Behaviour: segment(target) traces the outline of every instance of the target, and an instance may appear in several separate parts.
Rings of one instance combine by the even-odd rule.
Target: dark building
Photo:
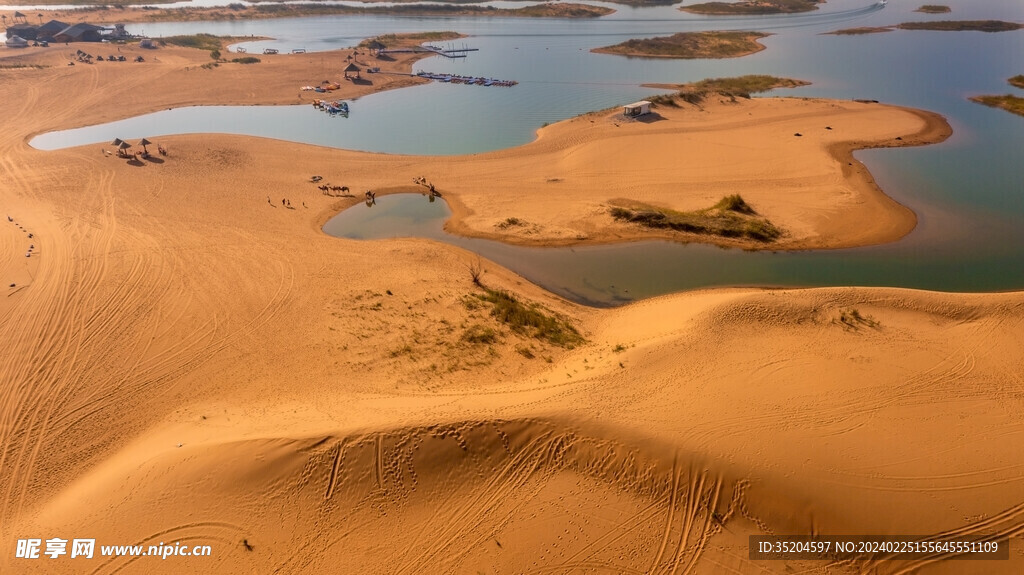
[[[101,32],[106,29],[104,27],[83,23],[79,23],[68,27],[53,36],[53,40],[57,42],[99,42],[102,38]]]
[[[23,23],[19,23],[11,26],[6,29],[6,33],[8,38],[15,36],[17,36],[29,41],[37,40],[38,27]]]
[[[55,35],[70,26],[69,24],[56,20],[51,20],[37,28],[37,39],[44,40],[52,40]]]

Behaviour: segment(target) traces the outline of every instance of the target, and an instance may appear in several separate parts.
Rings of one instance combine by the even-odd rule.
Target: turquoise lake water
[[[813,85],[774,94],[834,98],[866,98],[936,111],[947,117],[956,132],[948,142],[928,147],[857,152],[886,192],[918,213],[920,226],[905,239],[882,247],[791,253],[755,253],[697,245],[651,242],[580,248],[525,248],[449,236],[440,230],[446,209],[442,201],[429,204],[425,198],[381,198],[372,210],[357,205],[324,228],[334,235],[368,238],[421,235],[469,248],[568,298],[597,305],[609,305],[668,292],[717,285],[819,286],[824,285],[898,286],[955,291],[1024,289],[1024,118],[969,102],[967,96],[985,93],[1024,93],[1006,84],[1006,78],[1024,72],[1024,31],[1000,33],[901,31],[863,36],[820,35],[834,29],[940,19],[996,19],[1024,21],[1024,4],[1018,0],[948,1],[953,13],[939,17],[911,12],[919,4],[891,0],[884,9],[870,2],[832,0],[814,13],[750,18],[703,17],[680,12],[673,7],[635,8],[616,6],[617,14],[594,20],[340,16],[265,21],[139,24],[129,30],[155,36],[189,33],[271,36],[276,39],[245,44],[250,54],[266,47],[309,50],[308,58],[321,61],[325,78],[336,77],[342,64],[316,52],[355,44],[365,37],[392,32],[454,30],[471,36],[445,45],[480,48],[463,61],[434,57],[420,61],[415,69],[519,80],[514,88],[462,86],[437,83],[362,97],[353,103],[350,118],[331,118],[306,106],[260,107],[197,107],[166,111],[103,125],[37,136],[31,145],[46,149],[178,133],[220,132],[253,135],[367,151],[437,155],[462,154],[510,147],[530,141],[539,126],[590,111],[619,105],[658,92],[638,86],[645,82],[681,82],[758,72],[807,80]],[[770,31],[764,52],[728,60],[647,60],[589,53],[589,49],[633,38],[709,29]],[[408,225],[407,211],[422,210],[422,229]]]

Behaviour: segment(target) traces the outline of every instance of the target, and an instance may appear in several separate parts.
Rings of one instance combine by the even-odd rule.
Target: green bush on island
[[[222,49],[222,38],[215,35],[204,33],[190,35],[180,35],[165,37],[161,39],[164,44],[213,51]]]
[[[1001,96],[993,95],[988,95],[971,97],[970,100],[991,107],[1002,109],[1018,115],[1024,116],[1024,98],[1009,94]]]
[[[1008,79],[1008,83],[1015,87],[1024,89],[1024,75],[1018,75]]]
[[[923,5],[916,10],[916,12],[934,14],[947,13],[951,12],[951,8],[949,6],[941,5]]]
[[[750,0],[752,1],[729,2],[709,2],[682,7],[680,10],[693,13],[720,15],[750,15],[792,13],[804,12],[818,9],[818,0]]]
[[[651,57],[693,59],[700,58],[727,58],[744,56],[762,50],[765,46],[756,41],[769,35],[751,31],[707,31],[703,32],[686,32],[674,34],[670,36],[628,40],[617,45],[595,48],[591,52],[614,54],[637,57]]]
[[[908,22],[899,24],[898,28],[906,30],[960,31],[970,31],[993,32],[1012,31],[1024,28],[1024,25],[1016,23],[996,20],[983,20],[981,21],[945,21],[923,22]]]
[[[401,44],[418,43],[430,41],[437,41],[452,40],[463,37],[463,35],[453,31],[436,31],[432,32],[425,32],[398,34],[386,34],[367,39],[361,42],[358,46],[365,48],[374,42],[380,43],[387,48],[391,48]]]
[[[668,229],[689,233],[713,235],[728,238],[746,238],[765,243],[776,240],[782,235],[782,231],[765,218],[761,217],[738,194],[725,197],[711,208],[690,212],[684,212],[638,203],[631,203],[626,206],[613,206],[610,210],[610,214],[614,219],[656,229]]]
[[[769,75],[747,75],[736,77],[707,79],[696,82],[673,86],[679,90],[673,94],[658,95],[647,99],[655,104],[674,107],[678,107],[680,101],[696,105],[702,103],[710,94],[718,94],[729,97],[750,98],[752,94],[765,92],[779,88],[791,88],[808,85],[809,82],[795,79],[774,77]],[[664,85],[647,85],[651,87],[667,87]]]

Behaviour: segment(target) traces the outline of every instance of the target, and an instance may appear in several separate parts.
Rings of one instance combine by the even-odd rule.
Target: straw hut
[[[344,76],[347,80],[351,78],[350,74],[354,74],[354,78],[359,79],[361,70],[355,63],[351,63],[343,70]]]
[[[381,50],[385,49],[387,46],[378,40],[375,39],[368,42],[367,47],[371,55],[379,55]]]

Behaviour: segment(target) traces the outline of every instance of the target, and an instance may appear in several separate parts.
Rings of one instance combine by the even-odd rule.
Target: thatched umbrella
[[[143,138],[139,143],[144,149],[144,153],[148,154],[148,149],[145,147],[148,145],[152,145],[152,142],[151,142],[145,138]]]
[[[122,141],[118,146],[119,151],[123,156],[127,156],[128,155],[127,150],[128,149],[132,147],[128,142]]]
[[[119,146],[123,143],[125,142],[119,138],[115,138],[111,145],[115,146]]]

